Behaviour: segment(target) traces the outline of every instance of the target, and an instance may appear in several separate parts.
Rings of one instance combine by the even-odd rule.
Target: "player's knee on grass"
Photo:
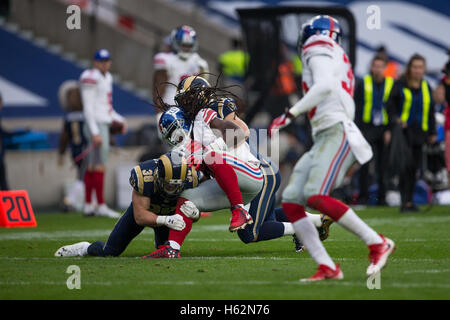
[[[255,236],[254,236],[252,228],[248,228],[248,226],[245,228],[237,231],[239,237],[243,243],[247,244],[253,242],[257,241],[256,240]]]
[[[103,257],[110,256],[119,256],[124,250],[113,248],[109,246],[105,246],[105,243],[102,241],[96,241],[89,246],[87,250],[88,254],[88,255],[95,256]]]

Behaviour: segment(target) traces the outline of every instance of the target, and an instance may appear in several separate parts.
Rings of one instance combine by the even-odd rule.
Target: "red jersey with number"
[[[332,92],[318,105],[308,112],[308,116],[310,120],[313,134],[330,127],[341,121],[354,120],[355,107],[353,97],[354,86],[355,82],[352,67],[349,59],[342,47],[329,37],[324,35],[315,35],[310,37],[302,47],[302,59],[303,65],[302,86],[305,94],[314,84],[314,76],[308,64],[309,60],[315,56],[329,56],[332,60],[332,69],[328,71],[331,72],[335,81]]]

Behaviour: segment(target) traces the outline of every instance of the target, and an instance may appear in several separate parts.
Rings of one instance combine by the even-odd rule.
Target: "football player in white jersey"
[[[353,121],[355,109],[353,99],[354,78],[351,64],[346,54],[340,45],[341,28],[337,20],[329,16],[320,15],[313,18],[302,26],[302,32],[299,36],[298,48],[303,64],[303,81],[304,97],[282,115],[273,120],[269,128],[269,134],[290,124],[292,119],[307,111],[311,124],[314,143],[310,151],[306,152],[296,164],[288,185],[282,195],[282,205],[284,211],[294,226],[295,231],[318,266],[318,270],[313,276],[301,281],[317,281],[327,279],[343,279],[343,274],[338,265],[332,261],[319,239],[316,229],[306,217],[305,210],[306,205],[329,216],[339,224],[359,237],[369,248],[369,256],[370,264],[366,272],[367,276],[374,275],[383,268],[389,255],[393,252],[395,245],[393,241],[377,233],[359,218],[352,209],[340,201],[329,196],[330,192],[341,183],[346,173],[356,161],[364,165],[372,156],[372,150]]]
[[[183,25],[173,30],[170,35],[173,52],[161,52],[155,55],[154,60],[153,93],[154,102],[157,107],[161,109],[161,104],[157,97],[161,97],[164,103],[170,105],[175,105],[174,99],[176,92],[176,86],[180,81],[189,76],[208,73],[209,69],[207,61],[201,58],[197,52],[198,48],[197,36],[195,31],[191,26]],[[162,113],[162,110],[157,111]]]
[[[99,215],[114,218],[118,218],[120,214],[108,208],[104,201],[104,180],[105,168],[109,152],[110,138],[110,127],[113,122],[117,123],[121,129],[122,134],[126,133],[127,128],[125,119],[114,110],[112,99],[113,80],[112,76],[109,72],[111,65],[111,60],[110,53],[105,49],[100,49],[94,54],[93,68],[84,71],[80,77],[80,88],[83,106],[83,111],[85,119],[84,132],[88,141],[87,168],[84,176],[85,190],[85,203],[83,211],[85,216]],[[98,206],[95,211],[92,202],[92,193],[95,189]]]

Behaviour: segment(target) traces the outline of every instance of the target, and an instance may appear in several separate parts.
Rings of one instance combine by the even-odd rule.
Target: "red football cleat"
[[[149,254],[142,257],[143,259],[162,258],[180,258],[180,250],[173,249],[169,244],[165,244],[165,245],[158,246],[157,250]]]
[[[319,265],[317,272],[311,277],[310,278],[306,278],[299,280],[302,282],[311,282],[324,280],[329,279],[336,279],[340,280],[344,278],[343,274],[339,266],[339,264],[336,264],[336,269],[334,270],[329,267],[325,265]]]
[[[367,277],[373,275],[380,271],[386,265],[387,259],[391,253],[395,250],[396,247],[394,242],[391,239],[383,237],[380,233],[380,237],[383,239],[383,243],[379,244],[374,244],[369,246],[370,253],[369,254],[369,259],[371,263],[367,269],[366,273]]]
[[[252,224],[253,220],[249,213],[243,207],[239,206],[235,206],[233,207],[232,208],[232,215],[230,223],[229,230],[230,232],[234,232],[240,229],[244,229],[247,224]]]

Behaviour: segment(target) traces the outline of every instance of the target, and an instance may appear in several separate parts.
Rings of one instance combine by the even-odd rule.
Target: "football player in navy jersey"
[[[68,256],[119,256],[133,239],[146,227],[152,227],[155,232],[155,248],[163,246],[168,239],[170,229],[181,231],[185,228],[185,223],[182,217],[174,213],[178,197],[183,190],[196,187],[201,177],[197,175],[197,171],[192,167],[188,167],[186,160],[182,154],[173,151],[163,155],[158,159],[149,160],[139,164],[131,170],[130,183],[133,188],[131,204],[117,222],[106,243],[98,241],[92,243],[86,242],[81,242],[61,247],[55,252],[55,256],[63,257]],[[179,250],[171,249],[168,254],[172,257],[179,257]]]

